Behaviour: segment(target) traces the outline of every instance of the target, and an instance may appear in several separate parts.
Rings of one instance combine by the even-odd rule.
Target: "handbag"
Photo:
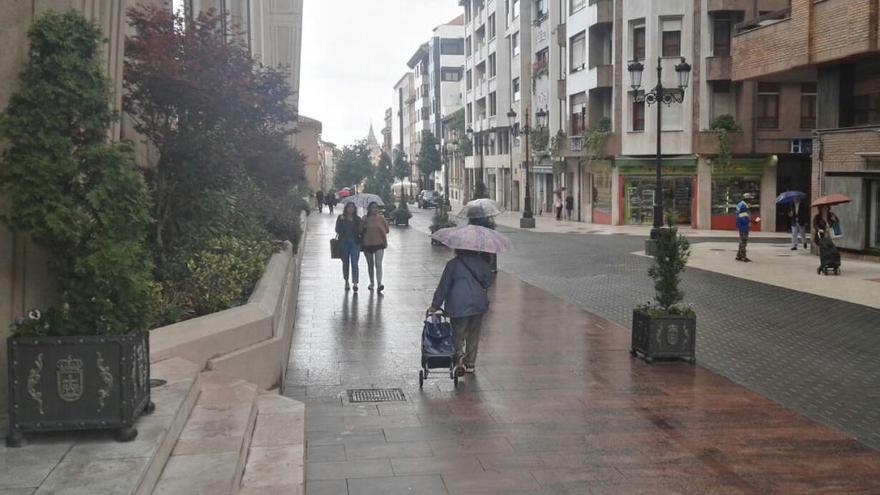
[[[831,234],[832,239],[838,239],[843,237],[842,229],[839,223],[840,222],[836,222],[832,223],[831,228],[832,236]]]
[[[330,243],[331,259],[341,259],[341,247],[340,242],[338,238],[331,238]]]

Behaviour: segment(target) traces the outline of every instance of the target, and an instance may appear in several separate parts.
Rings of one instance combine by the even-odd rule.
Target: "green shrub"
[[[277,245],[266,241],[243,240],[232,237],[220,237],[211,242],[208,248],[196,253],[184,263],[188,273],[182,288],[183,306],[191,310],[193,315],[203,315],[219,311],[243,304],[247,300],[265,269],[268,257],[277,250]]]
[[[649,270],[649,276],[655,280],[655,304],[640,308],[654,314],[694,314],[691,308],[678,305],[684,300],[684,293],[680,288],[680,274],[685,269],[687,261],[690,255],[690,245],[688,240],[680,234],[670,220],[669,227],[660,229],[656,244],[656,251],[654,257],[654,263]]]
[[[403,224],[407,223],[412,216],[404,197],[403,196],[397,208],[391,213],[392,217],[397,224]]]
[[[145,183],[133,164],[131,149],[119,143],[108,143],[108,129],[116,116],[110,110],[110,84],[104,74],[99,49],[100,29],[74,10],[63,13],[49,12],[36,19],[28,34],[30,47],[29,60],[19,78],[19,85],[0,121],[0,136],[8,142],[0,168],[0,192],[10,203],[3,219],[14,231],[26,234],[48,251],[50,271],[56,279],[59,296],[56,306],[12,326],[14,332],[21,335],[98,335],[123,334],[149,326],[153,307],[152,266],[144,243],[151,220],[149,213],[151,205]]]

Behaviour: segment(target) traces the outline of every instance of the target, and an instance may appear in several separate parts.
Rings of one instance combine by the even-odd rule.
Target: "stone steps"
[[[297,495],[304,493],[304,430],[305,408],[303,403],[282,396],[266,393],[258,398],[258,411],[256,427],[248,453],[247,463],[241,485],[241,495],[269,495],[274,494]]]
[[[215,495],[234,494],[238,492],[257,416],[257,402],[258,390],[256,385],[218,372],[208,371],[201,374],[202,392],[181,434],[153,492],[162,495],[198,494]]]

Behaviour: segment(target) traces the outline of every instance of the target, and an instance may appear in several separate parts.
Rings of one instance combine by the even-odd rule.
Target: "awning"
[[[630,167],[636,167],[655,166],[656,162],[656,157],[640,157],[622,156],[614,159],[614,165],[621,168]],[[682,155],[678,156],[662,157],[661,164],[662,167],[680,167],[685,166],[696,167],[697,163],[697,155]]]

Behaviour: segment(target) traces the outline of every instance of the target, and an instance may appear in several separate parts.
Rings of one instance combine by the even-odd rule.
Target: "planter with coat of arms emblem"
[[[657,359],[677,358],[686,360],[693,364],[695,363],[696,315],[654,315],[637,308],[633,313],[631,355],[642,357],[646,362],[650,363]]]
[[[9,396],[9,431],[6,443],[12,447],[21,446],[24,432],[68,431],[75,430],[116,429],[119,441],[132,440],[138,435],[133,423],[140,415],[152,412],[154,408],[150,395],[149,334],[144,331],[134,331],[125,335],[50,337],[12,337],[8,338]]]

